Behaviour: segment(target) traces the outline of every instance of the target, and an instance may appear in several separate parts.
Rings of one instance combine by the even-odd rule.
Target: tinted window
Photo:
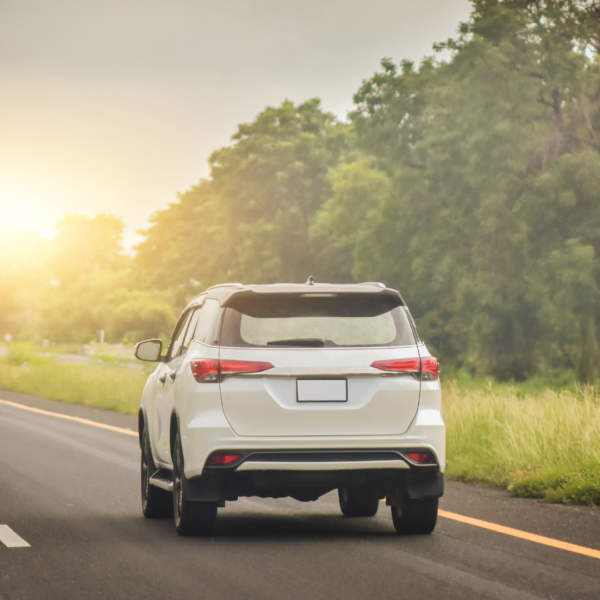
[[[184,338],[182,352],[187,351],[192,340],[202,313],[202,308],[196,308],[193,312]]]
[[[171,341],[169,353],[168,360],[177,357],[181,348],[185,332],[191,315],[191,311],[186,311],[188,312],[183,313],[178,322],[175,328]]]
[[[193,337],[194,340],[203,343],[211,345],[215,343],[215,330],[220,309],[220,306],[218,301],[214,299],[209,299],[205,301],[200,318]]]
[[[230,303],[225,313],[220,343],[225,346],[278,347],[312,346],[317,347],[357,347],[415,345],[415,341],[409,321],[399,298],[392,296],[375,296],[371,294],[324,295],[314,296],[309,295],[275,294],[264,295],[254,294]]]

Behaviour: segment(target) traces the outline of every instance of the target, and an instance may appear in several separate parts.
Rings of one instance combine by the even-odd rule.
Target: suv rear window
[[[242,294],[234,296],[227,302],[220,339],[220,345],[238,347],[366,347],[415,345],[415,339],[406,312],[399,297],[390,295],[358,294],[308,294]]]

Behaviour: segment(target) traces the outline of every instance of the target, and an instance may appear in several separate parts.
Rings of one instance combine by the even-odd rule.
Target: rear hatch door
[[[414,346],[392,348],[280,348],[276,349],[220,348],[220,360],[247,361],[267,361],[274,367],[260,373],[226,375],[220,384],[221,396],[224,413],[235,433],[241,436],[337,436],[396,435],[404,433],[408,429],[416,414],[419,402],[420,380],[413,374],[388,374],[369,366],[376,361],[418,357],[418,348]]]

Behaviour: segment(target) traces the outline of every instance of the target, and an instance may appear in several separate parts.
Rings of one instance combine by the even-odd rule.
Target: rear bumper
[[[219,502],[236,499],[240,496],[277,497],[291,497],[301,501],[312,501],[337,488],[359,488],[371,495],[380,499],[386,498],[389,504],[399,503],[404,496],[412,499],[437,498],[444,494],[444,476],[436,466],[421,467],[391,468],[377,468],[317,470],[257,470],[207,469],[202,476],[189,479],[184,477],[183,490],[186,499],[192,501]]]
[[[209,459],[202,475],[184,479],[184,493],[189,500],[219,502],[236,499],[240,496],[279,497],[289,496],[301,501],[311,501],[336,488],[358,488],[375,497],[387,499],[389,503],[400,502],[405,495],[412,499],[438,497],[444,492],[444,477],[437,463],[419,464],[410,458],[408,452],[424,449],[415,447],[406,449],[388,448],[383,449],[297,450],[241,450],[239,458],[227,466],[212,466]]]
[[[271,471],[332,471],[365,470],[434,470],[439,471],[439,466],[435,460],[425,463],[418,463],[413,460],[409,453],[420,451],[424,448],[372,448],[362,449],[352,448],[338,449],[323,448],[306,450],[297,449],[291,450],[274,450],[264,449],[242,450],[225,450],[218,453],[230,454],[239,453],[239,458],[226,465],[213,465],[208,457],[203,473],[218,472]]]
[[[250,459],[250,455],[257,453],[310,453],[327,451],[337,453],[350,451],[376,453],[391,451],[396,454],[392,457],[386,456],[383,460],[395,460],[396,464],[389,463],[385,468],[403,470],[411,466],[411,462],[403,455],[411,449],[428,450],[434,455],[437,468],[442,474],[445,469],[445,428],[443,424],[438,426],[423,426],[416,428],[409,435],[389,437],[380,436],[311,438],[240,438],[227,429],[218,433],[213,430],[209,434],[201,429],[181,427],[185,461],[184,474],[189,479],[199,476],[212,469],[206,465],[209,458],[214,452],[239,453],[244,457],[243,461],[236,461],[233,466],[244,466],[241,470],[304,470],[309,471],[371,468],[371,466],[358,464],[354,466],[344,459],[344,463],[338,467],[321,465],[316,461],[304,458],[299,461],[288,458],[276,469],[271,465],[252,464],[256,459]],[[360,458],[375,462],[382,460],[377,456]],[[325,462],[336,463],[341,462],[336,458],[331,458]],[[303,463],[301,467],[289,463]],[[376,469],[384,466],[371,465]],[[246,459],[250,463],[244,467]]]

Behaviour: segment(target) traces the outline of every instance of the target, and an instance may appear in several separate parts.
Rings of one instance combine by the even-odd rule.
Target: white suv
[[[139,430],[142,453],[142,509],[148,519],[174,514],[176,529],[182,535],[209,534],[215,525],[218,507],[241,496],[288,497],[310,502],[337,488],[341,511],[350,518],[375,516],[382,498],[391,508],[394,526],[399,533],[430,533],[436,524],[439,497],[443,494],[445,458],[445,425],[443,421],[438,363],[418,337],[410,314],[399,292],[377,283],[344,285],[314,284],[311,277],[306,284],[243,285],[227,284],[213,287],[194,299],[181,314],[164,357],[161,340],[147,340],[136,345],[138,359],[160,362],[144,388],[139,415]]]

